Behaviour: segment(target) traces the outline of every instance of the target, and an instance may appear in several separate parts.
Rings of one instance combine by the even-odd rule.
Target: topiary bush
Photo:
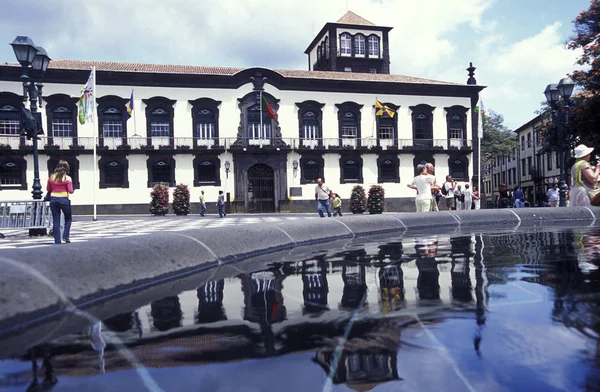
[[[384,189],[381,185],[372,185],[369,191],[368,200],[368,209],[370,214],[381,214],[384,209],[384,198],[385,194]]]
[[[173,192],[173,201],[172,205],[174,213],[177,215],[186,215],[191,212],[190,195],[188,185],[180,184],[176,186]]]
[[[162,184],[155,184],[153,189],[150,194],[151,198],[150,208],[150,212],[155,215],[161,215],[163,216],[167,214],[169,209],[169,186]]]
[[[367,208],[367,200],[364,188],[360,185],[357,185],[352,188],[350,199],[350,212],[358,214],[363,213]]]

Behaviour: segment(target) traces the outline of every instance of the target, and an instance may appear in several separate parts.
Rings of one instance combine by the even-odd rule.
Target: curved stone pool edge
[[[306,219],[271,225],[254,225],[201,229],[184,232],[167,232],[107,240],[94,240],[82,243],[38,249],[19,249],[4,251],[0,256],[4,272],[0,278],[0,297],[3,301],[0,311],[0,338],[67,316],[67,306],[58,297],[83,309],[158,285],[165,285],[198,273],[209,272],[219,266],[228,265],[253,258],[281,260],[282,252],[308,251],[315,246],[326,246],[331,242],[365,236],[428,231],[432,233],[454,231],[468,231],[530,227],[546,228],[563,225],[594,226],[600,213],[600,207],[563,208],[463,211],[445,211],[434,213],[406,213],[375,215],[349,216],[338,219]]]

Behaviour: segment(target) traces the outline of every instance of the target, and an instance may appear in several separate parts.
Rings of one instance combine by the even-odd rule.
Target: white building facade
[[[52,62],[45,76],[41,112],[45,132],[40,141],[40,175],[43,186],[59,159],[70,162],[76,192],[72,197],[74,213],[90,213],[95,198],[99,213],[148,213],[150,189],[157,183],[189,185],[193,203],[204,190],[210,213],[220,189],[226,193],[230,212],[293,212],[314,211],[314,184],[319,176],[344,199],[348,199],[353,186],[380,184],[386,189],[386,211],[414,211],[414,191],[406,187],[415,175],[415,166],[423,161],[435,163],[439,182],[448,173],[461,182],[478,183],[477,116],[474,112],[482,86],[477,87],[471,66],[469,84],[450,83],[382,73],[349,72],[277,70],[258,68],[245,69],[195,66],[177,66],[61,60]],[[33,176],[32,142],[20,134],[19,109],[22,104],[21,68],[16,64],[0,65],[0,200],[29,199]],[[93,65],[96,70],[96,93],[97,122],[82,125],[78,122],[77,100]],[[376,99],[395,111],[394,117],[375,116]],[[134,100],[133,117],[127,119],[127,103],[133,91]],[[361,29],[360,24],[349,24],[342,34]],[[353,61],[378,61],[358,56]],[[97,152],[97,161],[93,162],[94,145]],[[388,37],[386,27],[379,35]],[[98,174],[94,183],[94,166]]]

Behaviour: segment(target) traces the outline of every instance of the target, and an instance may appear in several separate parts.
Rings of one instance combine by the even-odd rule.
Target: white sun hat
[[[575,158],[579,159],[591,153],[594,149],[593,147],[587,147],[586,145],[582,144],[581,144],[577,146],[574,151],[575,153]]]

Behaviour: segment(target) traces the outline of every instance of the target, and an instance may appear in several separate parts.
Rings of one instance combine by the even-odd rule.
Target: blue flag
[[[132,115],[134,108],[134,94],[133,89],[132,91],[129,102],[126,103],[126,108],[127,112],[126,116],[126,120],[129,120],[132,116]]]

